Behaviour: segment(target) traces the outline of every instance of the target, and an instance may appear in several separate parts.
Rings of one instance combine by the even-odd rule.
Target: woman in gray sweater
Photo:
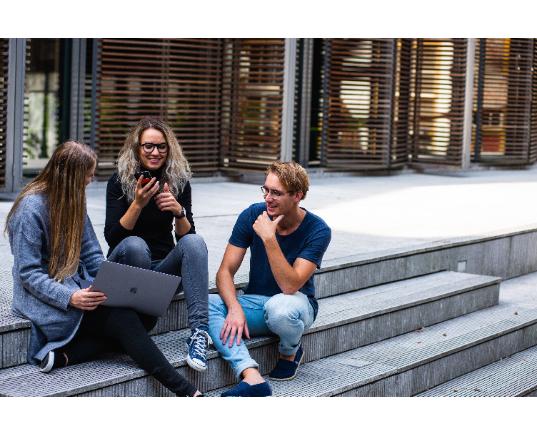
[[[131,309],[106,307],[101,305],[107,298],[102,292],[92,290],[90,285],[104,257],[86,211],[85,187],[93,178],[96,165],[96,155],[89,146],[69,140],[57,148],[42,173],[21,191],[8,215],[6,225],[14,261],[12,274],[14,282],[13,311],[32,322],[28,354],[28,362],[41,365],[42,372],[48,372],[55,368],[90,360],[104,351],[123,350],[140,366],[176,394],[182,396],[196,396],[202,394],[174,369],[148,335],[148,331],[154,327],[156,318],[140,314]]]

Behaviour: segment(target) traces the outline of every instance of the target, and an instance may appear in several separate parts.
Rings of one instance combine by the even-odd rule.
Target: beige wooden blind
[[[391,149],[394,124],[394,104],[396,92],[395,81],[395,64],[398,60],[397,51],[397,41],[390,39],[326,39],[325,44],[325,80],[327,80],[325,87],[323,127],[322,162],[328,168],[336,168],[345,170],[375,168],[387,168],[393,163],[399,161],[404,152],[397,147],[393,155]],[[401,140],[401,146],[406,147],[406,138]]]
[[[476,76],[474,107],[476,112],[472,147],[475,158],[479,161],[500,164],[528,163],[530,140],[530,126],[533,50],[533,39],[486,38],[478,41],[476,52]]]
[[[394,72],[394,81],[395,91],[394,93],[392,129],[391,154],[390,166],[400,166],[405,164],[409,161],[410,145],[410,129],[412,125],[412,117],[413,115],[411,101],[412,79],[412,40],[406,38],[397,40],[396,62]]]
[[[219,165],[221,84],[222,66],[222,41],[218,39],[101,39],[100,44],[100,56],[98,78],[98,98],[96,146],[99,157],[98,175],[109,175],[114,169],[114,163],[129,128],[144,116],[157,116],[166,120],[173,128],[195,173],[199,175],[217,170]]]
[[[460,166],[462,162],[465,86],[467,39],[453,38],[455,39],[418,39],[413,41],[413,52],[415,68],[413,72],[413,93],[412,158],[413,162]]]
[[[222,165],[223,169],[241,170],[263,170],[270,162],[279,159],[281,147],[281,126],[283,94],[285,39],[228,39],[225,43],[223,91],[223,103],[222,136],[223,154]]]
[[[7,135],[7,96],[8,74],[8,53],[9,39],[5,38],[1,38],[0,41],[0,188],[5,187],[6,181],[6,157]]]
[[[530,137],[529,162],[533,163],[537,161],[537,43],[536,39],[532,39],[532,51],[533,55],[532,68],[532,76],[531,93],[532,99],[531,103],[530,128],[531,128]]]

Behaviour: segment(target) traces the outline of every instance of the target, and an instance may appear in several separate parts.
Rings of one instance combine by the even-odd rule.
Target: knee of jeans
[[[225,316],[226,314],[227,309],[224,302],[218,294],[209,294],[208,297],[208,308],[209,316],[221,315]]]
[[[200,235],[196,234],[186,234],[178,241],[177,246],[180,246],[185,252],[190,253],[200,254],[207,255],[207,248],[206,244],[204,240]]]
[[[270,298],[264,305],[265,315],[265,320],[268,326],[276,326],[290,320],[295,320],[298,316],[298,312],[295,308],[293,303],[295,296],[291,295],[279,294]]]
[[[151,264],[151,253],[147,244],[142,238],[135,236],[128,236],[123,242],[124,256],[127,261],[129,265],[137,267],[150,268]]]

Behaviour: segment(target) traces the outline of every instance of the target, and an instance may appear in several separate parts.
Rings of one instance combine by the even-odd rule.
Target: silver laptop
[[[181,277],[107,261],[103,261],[92,285],[92,289],[106,294],[107,300],[102,304],[106,306],[131,308],[141,313],[157,316],[163,315],[166,311],[181,282]]]

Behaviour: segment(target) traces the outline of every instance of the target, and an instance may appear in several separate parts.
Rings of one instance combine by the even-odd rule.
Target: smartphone
[[[139,171],[134,174],[136,181],[142,176],[143,177],[141,182],[142,186],[143,186],[150,182],[151,178],[153,178],[151,173],[150,172],[150,171],[145,170],[143,171]]]

